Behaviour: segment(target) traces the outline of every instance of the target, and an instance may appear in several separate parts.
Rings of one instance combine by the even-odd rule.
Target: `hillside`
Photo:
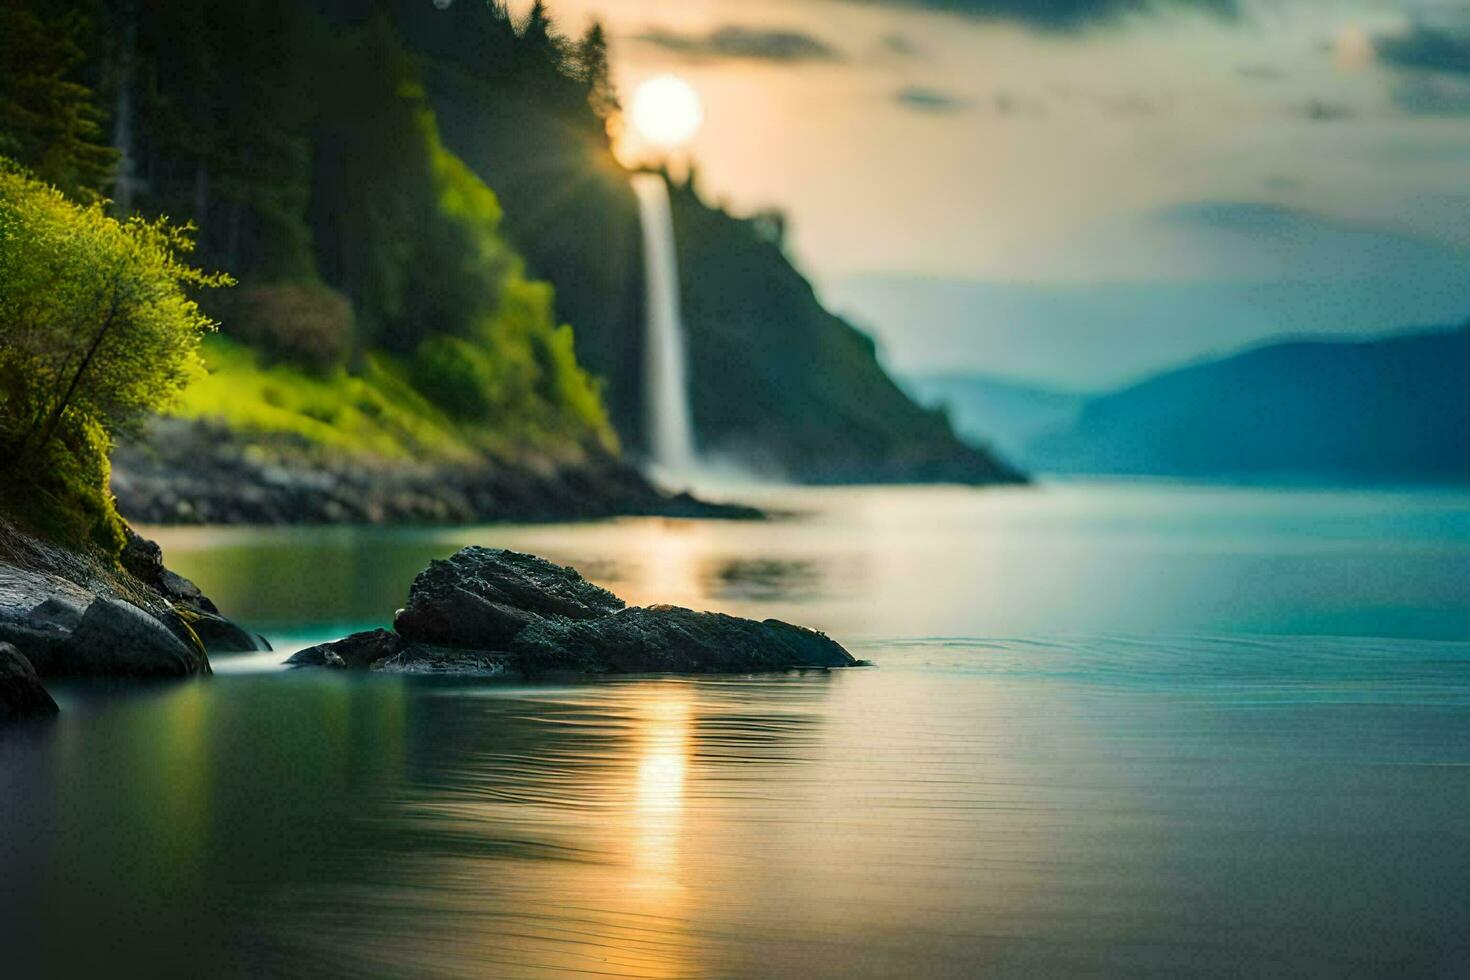
[[[1466,378],[1470,376],[1470,323],[1457,328],[1427,330],[1363,341],[1300,341],[1260,347],[1229,358],[1185,367],[1087,402],[1074,425],[1036,440],[1026,456],[1037,468],[1050,471],[1222,478],[1389,482],[1470,481],[1470,399],[1466,395]]]
[[[0,447],[54,456],[51,465],[7,472],[0,494],[40,524],[117,547],[119,525],[108,488],[107,457],[115,446],[112,486],[125,517],[153,520],[469,520],[661,512],[664,499],[624,462],[596,381],[585,371],[551,285],[534,277],[504,229],[503,200],[445,142],[423,82],[434,67],[411,50],[385,3],[206,0],[196,3],[17,0],[0,10],[0,170],[15,169],[0,205],[32,225],[7,254],[5,271],[31,306],[27,347],[0,351]],[[599,76],[533,20],[517,30],[487,7],[482,10],[501,27],[498,61],[517,65],[515,85],[586,109]],[[90,230],[91,256],[72,248],[77,277],[104,276],[117,293],[112,315],[90,294],[18,277],[61,260],[70,240],[41,229],[41,218]],[[158,313],[173,346],[145,353],[147,312],[115,317],[122,297],[168,296]],[[71,327],[48,342],[33,310],[41,307]],[[188,293],[140,287],[151,270]],[[120,402],[108,386],[133,378],[139,391]],[[125,275],[104,270],[110,254],[117,263],[142,254]],[[78,336],[96,336],[90,350],[66,359]],[[41,361],[73,375],[38,377]],[[343,486],[335,503],[310,487]],[[74,211],[46,197],[46,184],[59,191]],[[65,393],[53,412],[46,391]]]
[[[691,184],[675,188],[674,199],[696,433],[702,450],[765,472],[805,482],[951,481],[977,483],[1018,479],[1008,468],[959,440],[942,414],[917,407],[883,371],[869,339],[822,308],[808,284],[757,220],[743,220],[708,205]],[[599,382],[609,416],[624,446],[636,452],[644,445],[643,384],[644,287],[638,214],[627,171],[616,163],[594,93],[538,76],[526,60],[509,53],[539,42],[537,32],[523,26],[519,40],[503,18],[479,4],[457,4],[438,12],[426,4],[398,3],[392,7],[400,32],[419,59],[446,144],[495,189],[505,203],[507,234],[534,273],[555,285],[559,309],[576,328],[578,359]],[[586,38],[576,44],[588,63]]]
[[[123,516],[151,520],[475,520],[688,510],[687,502],[661,500],[621,455],[642,445],[643,279],[639,225],[626,170],[615,161],[608,133],[617,111],[601,29],[563,38],[541,3],[513,20],[501,4],[431,4],[414,0],[204,0],[193,3],[20,0],[5,7],[0,68],[18,83],[0,90],[0,151],[78,204],[95,203],[111,220],[167,218],[181,228],[180,253],[230,287],[201,291],[199,333],[220,329],[204,346],[194,386],[169,385],[149,408],[177,418],[86,428],[74,411],[63,426],[86,459],[73,486],[46,485],[47,494],[76,495],[117,541],[105,460]],[[690,311],[694,414],[704,448],[775,475],[822,482],[1011,480],[1016,474],[957,440],[943,415],[918,408],[884,374],[867,339],[820,308],[806,283],[757,225],[709,208],[688,187],[677,197]],[[37,499],[32,480],[16,476],[10,499]]]
[[[704,205],[690,184],[675,189],[673,205],[690,360],[693,415],[702,449],[713,455],[748,461],[799,481],[819,483],[914,482],[985,483],[1020,479],[1017,474],[982,450],[960,443],[943,412],[919,408],[880,367],[872,339],[822,307],[809,284],[791,265],[776,243],[761,234],[756,224]]]

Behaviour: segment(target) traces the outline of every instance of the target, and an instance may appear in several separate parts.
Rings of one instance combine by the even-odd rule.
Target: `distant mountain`
[[[1045,471],[1235,478],[1376,481],[1470,481],[1470,324],[1396,335],[1367,340],[1299,341],[1259,347],[1228,358],[1184,367],[1116,392],[1087,400],[1073,424],[1034,441],[1021,461]]]
[[[1415,243],[1390,242],[1395,247],[1363,248],[1341,261],[1348,274],[1330,277],[1287,255],[1278,260],[1283,274],[1318,276],[1299,280],[1236,279],[1169,281],[1033,282],[975,281],[888,275],[856,276],[823,283],[822,295],[830,307],[876,337],[889,368],[904,375],[967,371],[1025,378],[1064,388],[1106,390],[1136,382],[1189,361],[1226,356],[1247,346],[1301,337],[1377,336],[1385,323],[1447,323],[1464,316],[1470,299],[1470,254]]]
[[[1086,397],[1082,393],[1034,385],[979,374],[941,373],[908,376],[901,379],[902,386],[923,406],[947,411],[957,433],[973,445],[992,448],[1008,459],[1017,459],[1037,437],[1071,424],[1075,419]]]

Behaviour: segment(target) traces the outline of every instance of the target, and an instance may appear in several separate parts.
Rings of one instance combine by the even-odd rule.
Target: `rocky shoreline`
[[[749,673],[856,666],[860,663],[825,634],[771,619],[760,621],[663,605],[630,608],[620,597],[583,579],[577,571],[534,556],[498,549],[468,546],[447,559],[434,561],[413,581],[406,606],[395,613],[393,625],[303,650],[286,661],[289,666],[521,678],[656,673]],[[0,722],[54,715],[58,711],[42,680],[55,677],[162,679],[211,674],[210,655],[271,649],[268,643],[228,620],[194,584],[165,568],[158,546],[130,530],[120,562],[47,544],[0,519]]]
[[[687,494],[667,494],[654,487],[633,467],[607,454],[573,462],[540,461],[520,463],[440,464],[332,459],[313,448],[277,439],[268,446],[244,439],[225,426],[206,422],[159,418],[142,439],[120,444],[113,453],[112,489],[123,517],[140,524],[460,524],[600,519],[617,516],[654,516],[753,519],[763,516],[754,508],[705,502]]]
[[[0,520],[0,721],[54,714],[57,708],[41,682],[51,677],[163,678],[211,674],[209,654],[269,650],[269,645],[221,615],[216,607],[193,583],[165,568],[158,546],[129,530],[127,544],[117,564],[94,555],[57,547]]]
[[[522,678],[653,673],[753,673],[795,669],[857,666],[859,662],[827,635],[772,619],[758,621],[665,605],[629,608],[620,597],[583,579],[577,571],[533,556],[500,549],[468,546],[446,560],[436,560],[413,581],[407,605],[396,613],[392,628],[367,631],[301,651],[287,661],[291,666],[439,674],[473,674]]]

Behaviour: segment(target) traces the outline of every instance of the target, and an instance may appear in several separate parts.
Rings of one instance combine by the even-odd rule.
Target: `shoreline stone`
[[[640,673],[757,673],[791,669],[857,666],[859,662],[825,634],[772,619],[760,621],[666,605],[628,608],[621,598],[585,580],[574,570],[534,556],[498,549],[469,546],[447,559],[435,561],[414,579],[407,605],[395,615],[394,630],[376,629],[302,650],[286,661],[289,666],[442,674],[457,673],[527,677]]]
[[[57,715],[59,708],[44,687],[32,664],[16,647],[8,643],[0,642],[0,722],[18,721]]]
[[[270,648],[221,614],[196,585],[164,567],[158,546],[128,530],[128,541],[118,563],[98,554],[59,547],[14,527],[0,517],[0,650],[12,651],[24,664],[23,670],[7,655],[0,657],[0,683],[26,688],[29,677],[171,678],[211,674],[209,652],[243,652]]]
[[[541,459],[454,464],[336,459],[280,436],[268,442],[253,441],[219,423],[163,418],[154,420],[142,440],[120,444],[112,455],[112,487],[121,513],[132,522],[161,525],[241,524],[268,525],[460,525],[481,523],[586,520],[631,516],[739,519],[761,519],[764,515],[753,507],[705,502],[686,493],[666,494],[652,485],[631,465],[603,452],[572,460]],[[153,557],[140,551],[131,558],[148,575]]]

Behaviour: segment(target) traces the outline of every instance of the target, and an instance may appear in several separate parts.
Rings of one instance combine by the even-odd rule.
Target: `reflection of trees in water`
[[[366,867],[377,842],[370,822],[361,822],[403,773],[403,686],[387,678],[344,679],[304,674],[203,680],[122,688],[101,684],[63,685],[67,722],[37,732],[37,741],[0,762],[0,838],[27,858],[18,862],[0,845],[0,914],[16,936],[28,936],[24,948],[10,947],[15,975],[107,975],[142,970],[154,975],[271,975],[299,948],[292,931],[300,911],[317,907],[313,889]],[[39,956],[45,970],[28,970],[26,955]],[[86,942],[78,942],[78,921],[86,922]],[[24,899],[21,908],[8,908],[11,897]]]
[[[158,534],[172,569],[195,580],[229,615],[254,628],[291,628],[328,623],[386,623],[404,602],[414,576],[433,559],[449,556],[459,545],[441,540],[429,530],[341,528],[204,529],[167,529]]]

